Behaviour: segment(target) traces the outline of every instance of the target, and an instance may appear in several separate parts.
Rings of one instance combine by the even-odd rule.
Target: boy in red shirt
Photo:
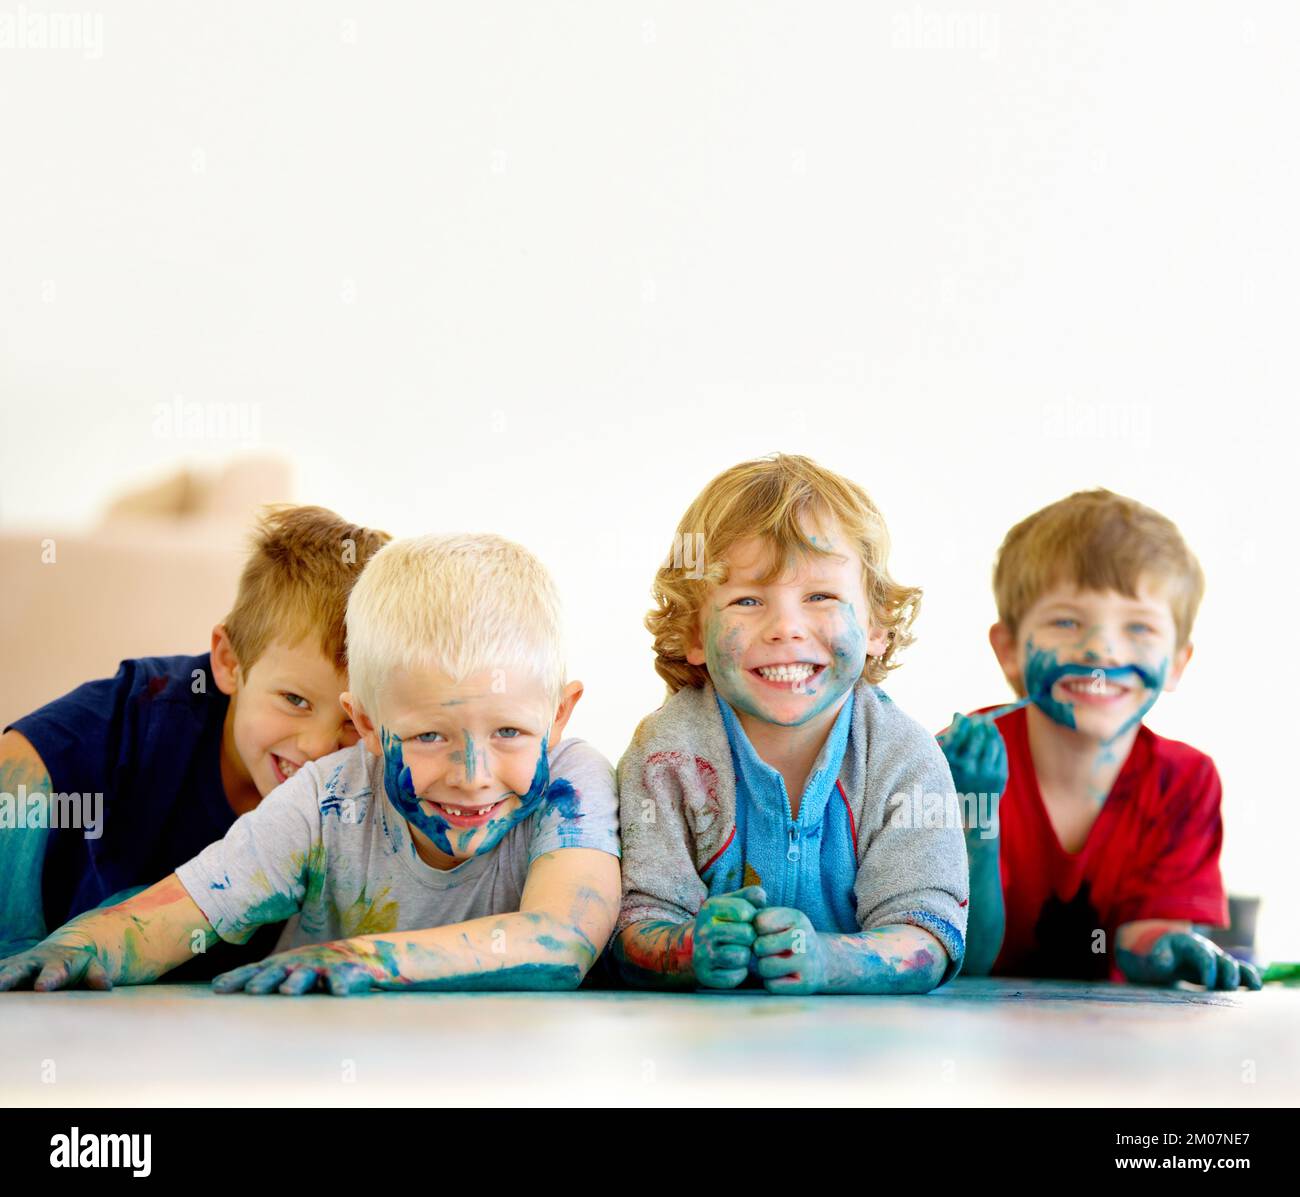
[[[1171,984],[1183,979],[1212,989],[1261,988],[1258,972],[1192,931],[1192,923],[1226,926],[1227,907],[1218,864],[1222,836],[1220,779],[1211,759],[1191,746],[1156,735],[1141,722],[1162,692],[1174,690],[1192,654],[1190,632],[1205,584],[1201,568],[1171,521],[1134,501],[1101,489],[1074,494],[1026,518],[1007,533],[993,575],[999,620],[990,630],[990,642],[1019,703],[956,716],[939,738],[966,806],[971,900],[965,972]]]

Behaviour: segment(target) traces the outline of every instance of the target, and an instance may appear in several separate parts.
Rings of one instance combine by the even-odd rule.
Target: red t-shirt
[[[1228,926],[1227,903],[1218,863],[1222,839],[1220,778],[1211,758],[1185,743],[1160,737],[1143,725],[1080,851],[1067,854],[1056,836],[1039,791],[1029,746],[1026,708],[1020,708],[996,720],[1007,747],[1009,778],[1000,802],[1001,872],[1006,916],[1005,937],[992,972],[1003,975],[1123,980],[1114,963],[1115,935],[1120,925],[1140,919],[1186,920],[1207,925]],[[1105,930],[1106,953],[1093,952],[1096,929]]]

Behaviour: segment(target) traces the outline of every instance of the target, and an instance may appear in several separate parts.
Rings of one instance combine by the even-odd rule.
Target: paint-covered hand
[[[769,992],[781,994],[809,994],[824,991],[827,979],[827,963],[824,943],[804,912],[790,907],[772,907],[760,911],[754,918],[756,971]]]
[[[968,716],[954,712],[952,724],[936,737],[950,767],[956,793],[1000,795],[1004,791],[1008,777],[1008,762],[1005,744],[994,720],[986,715]]]
[[[373,962],[369,962],[344,941],[336,941],[276,953],[259,962],[234,969],[218,975],[211,984],[217,993],[242,992],[261,995],[274,992],[287,995],[297,995],[322,990],[339,997],[368,992],[380,977]]]
[[[35,946],[0,961],[0,992],[29,986],[38,992],[81,987],[108,991],[117,979],[115,967],[99,945],[88,933],[66,928]]]
[[[1159,937],[1147,953],[1141,953],[1119,948],[1116,953],[1116,963],[1129,980],[1139,983],[1155,985],[1171,985],[1181,980],[1201,984],[1207,989],[1234,990],[1241,986],[1251,990],[1259,990],[1262,984],[1258,970],[1251,964],[1237,960],[1207,938],[1193,932],[1169,932]]]
[[[709,988],[735,988],[744,982],[748,974],[751,951],[756,937],[753,924],[756,915],[766,904],[766,894],[760,886],[749,886],[737,891],[708,898],[702,905],[695,919],[692,952],[692,968],[698,985]]]

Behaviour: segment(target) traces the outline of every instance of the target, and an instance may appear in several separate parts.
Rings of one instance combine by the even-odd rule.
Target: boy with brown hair
[[[308,762],[356,740],[357,735],[338,699],[347,686],[344,618],[350,589],[369,558],[389,539],[388,534],[354,525],[322,507],[281,505],[268,508],[259,520],[231,613],[213,629],[209,653],[125,660],[114,677],[87,683],[8,726],[0,740],[0,938],[0,959],[38,943],[52,927],[167,875],[229,829],[233,821]],[[184,977],[205,976],[267,951],[266,938],[244,952],[217,950],[185,972]]]
[[[1097,488],[1055,502],[1013,527],[1000,547],[993,580],[999,618],[990,630],[990,643],[1020,702],[955,717],[939,738],[960,793],[992,799],[984,818],[968,818],[966,834],[971,873],[971,907],[965,968],[968,973],[1128,980],[1159,985],[1185,980],[1220,989],[1260,988],[1259,974],[1192,930],[1193,923],[1227,926],[1227,906],[1218,864],[1222,835],[1220,780],[1211,758],[1186,744],[1158,736],[1141,722],[1163,691],[1173,691],[1192,656],[1191,630],[1204,588],[1202,569],[1171,520],[1131,499]]]

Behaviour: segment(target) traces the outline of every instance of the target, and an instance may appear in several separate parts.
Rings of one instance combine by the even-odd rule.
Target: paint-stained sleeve
[[[580,739],[564,739],[550,756],[550,784],[542,809],[536,814],[529,852],[529,864],[543,854],[562,848],[592,848],[618,856],[620,852],[618,804],[613,766],[596,748]]]
[[[325,864],[320,822],[321,779],[314,763],[309,762],[252,810],[238,818],[223,837],[176,870],[181,883],[223,941],[245,944],[259,926],[283,921],[300,910],[309,885],[323,878]]]
[[[617,774],[623,845],[623,897],[615,934],[636,923],[648,920],[679,922],[693,921],[709,892],[695,865],[695,833],[687,817],[682,769],[694,766],[694,758],[681,753],[653,753],[648,758],[635,739],[620,761]]]
[[[918,725],[905,729],[905,743],[892,748],[899,765],[889,772],[883,819],[878,827],[861,827],[859,834],[859,863],[854,887],[859,922],[863,930],[908,923],[926,930],[943,944],[949,959],[941,984],[956,975],[964,956],[969,894],[969,879],[966,849],[951,773],[939,745]]]

